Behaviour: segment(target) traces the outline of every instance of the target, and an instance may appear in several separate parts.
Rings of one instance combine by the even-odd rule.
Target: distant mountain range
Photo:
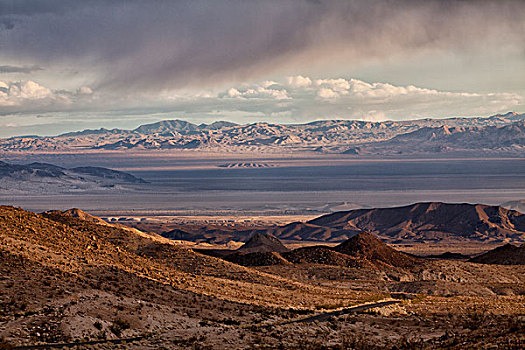
[[[281,124],[259,123],[241,125],[223,121],[197,125],[183,120],[168,120],[140,126],[133,130],[115,129],[101,129],[67,133],[53,137],[23,136],[0,140],[0,151],[30,151],[113,150],[189,150],[256,152],[290,152],[305,151],[325,153],[356,154],[368,155],[460,152],[490,154],[508,153],[515,154],[523,153],[525,149],[525,114],[508,113],[485,118],[420,119],[422,120],[373,122],[350,120],[325,120],[302,124]]]
[[[99,167],[78,167],[69,169],[46,163],[33,163],[24,165],[18,164],[12,164],[0,161],[0,189],[4,194],[11,193],[51,193],[76,191],[116,189],[123,185],[147,183],[144,180],[127,173]]]

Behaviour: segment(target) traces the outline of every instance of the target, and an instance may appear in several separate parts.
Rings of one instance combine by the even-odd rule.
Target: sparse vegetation
[[[128,321],[118,318],[113,321],[111,326],[109,328],[110,331],[117,336],[121,336],[122,332],[123,331],[130,328],[131,326],[129,322]]]
[[[221,347],[254,347],[292,349],[453,349],[493,347],[520,349],[524,343],[525,298],[518,293],[524,289],[525,267],[475,264],[462,261],[431,261],[413,266],[395,266],[386,262],[365,264],[359,266],[298,263],[246,268],[175,246],[161,239],[56,213],[39,215],[8,207],[0,207],[0,337],[0,348],[39,342],[60,342],[94,340],[106,341],[124,337],[139,337],[137,345],[153,341],[166,347],[203,349]],[[289,323],[327,310],[380,301],[393,295],[400,303],[391,314],[384,309],[332,317],[325,321],[305,323]],[[95,236],[99,248],[85,250]],[[494,293],[501,289],[507,293]]]

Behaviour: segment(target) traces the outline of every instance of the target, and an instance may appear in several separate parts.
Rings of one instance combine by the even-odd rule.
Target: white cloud
[[[283,88],[280,89],[264,87],[267,86],[274,86],[279,84],[275,82],[270,82],[273,83],[269,85],[265,82],[260,85],[243,89],[239,88],[231,88],[226,91],[226,93],[219,94],[219,97],[235,98],[248,99],[262,99],[283,100],[290,99],[287,91]]]
[[[297,75],[299,76],[293,76],[287,77],[287,82],[290,86],[295,88],[300,87],[306,87],[312,85],[312,81],[310,78],[301,76],[302,75]]]
[[[19,104],[25,100],[39,100],[51,97],[53,94],[51,90],[32,81],[26,81],[24,82],[0,82],[0,106],[13,106]]]
[[[323,88],[325,87],[318,89],[317,96],[318,96],[324,99],[334,99],[339,97],[339,94],[333,90],[329,88]]]
[[[94,94],[93,90],[86,86],[82,86],[72,92],[64,90],[55,91],[34,81],[28,80],[26,81],[0,81],[0,115],[14,113],[20,114],[27,113],[45,113],[51,110],[56,111],[81,108],[87,102],[89,103],[90,99]]]
[[[401,86],[380,82],[371,83],[355,79],[338,78],[314,79],[304,76],[286,77],[284,82],[261,83],[241,88],[232,88],[220,95],[244,100],[242,104],[222,105],[226,110],[230,108],[248,112],[259,112],[269,117],[286,115],[294,121],[329,118],[379,120],[392,119],[396,120],[423,117],[437,117],[483,115],[498,113],[523,108],[525,100],[521,95],[513,93],[480,93],[443,91],[410,85]],[[251,98],[258,98],[258,103],[250,103]],[[278,99],[285,100],[279,104]]]
[[[340,79],[319,79],[315,81],[315,85],[320,87],[323,88],[330,88],[331,90],[344,93],[351,88],[350,82],[342,78],[338,78]]]

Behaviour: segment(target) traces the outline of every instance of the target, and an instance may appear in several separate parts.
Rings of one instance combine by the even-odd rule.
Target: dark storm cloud
[[[18,66],[4,65],[0,65],[0,73],[23,73],[27,74],[36,71],[43,70],[43,68],[35,65],[31,66]]]
[[[0,1],[0,45],[2,58],[49,66],[71,65],[94,76],[93,87],[112,91],[129,90],[150,91],[226,81],[239,81],[286,68],[343,59],[350,64],[373,58],[387,58],[397,55],[408,55],[429,49],[466,51],[492,47],[496,50],[505,45],[524,46],[525,30],[525,4],[521,1],[305,1],[298,0],[270,1],[62,1],[17,1]]]

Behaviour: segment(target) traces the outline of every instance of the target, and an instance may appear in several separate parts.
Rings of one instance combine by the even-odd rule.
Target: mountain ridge
[[[0,140],[0,151],[46,151],[57,152],[77,149],[107,151],[130,150],[209,150],[220,152],[240,151],[259,152],[270,152],[291,151],[360,155],[403,154],[458,152],[510,153],[514,154],[523,152],[525,145],[525,114],[512,113],[487,117],[458,118],[376,122],[353,120],[322,120],[301,124],[280,124],[261,122],[246,124],[239,124],[223,121],[199,125],[179,119],[167,120],[141,125],[131,130],[103,128],[66,133],[57,136],[39,137],[13,137]]]
[[[382,238],[393,242],[406,240],[437,241],[449,239],[469,239],[485,241],[504,241],[508,239],[514,239],[518,241],[525,241],[525,214],[498,206],[465,203],[453,204],[438,202],[423,202],[400,207],[368,209],[360,209],[333,213],[325,215],[307,222],[309,224],[325,227],[335,230],[362,230],[377,234]]]

